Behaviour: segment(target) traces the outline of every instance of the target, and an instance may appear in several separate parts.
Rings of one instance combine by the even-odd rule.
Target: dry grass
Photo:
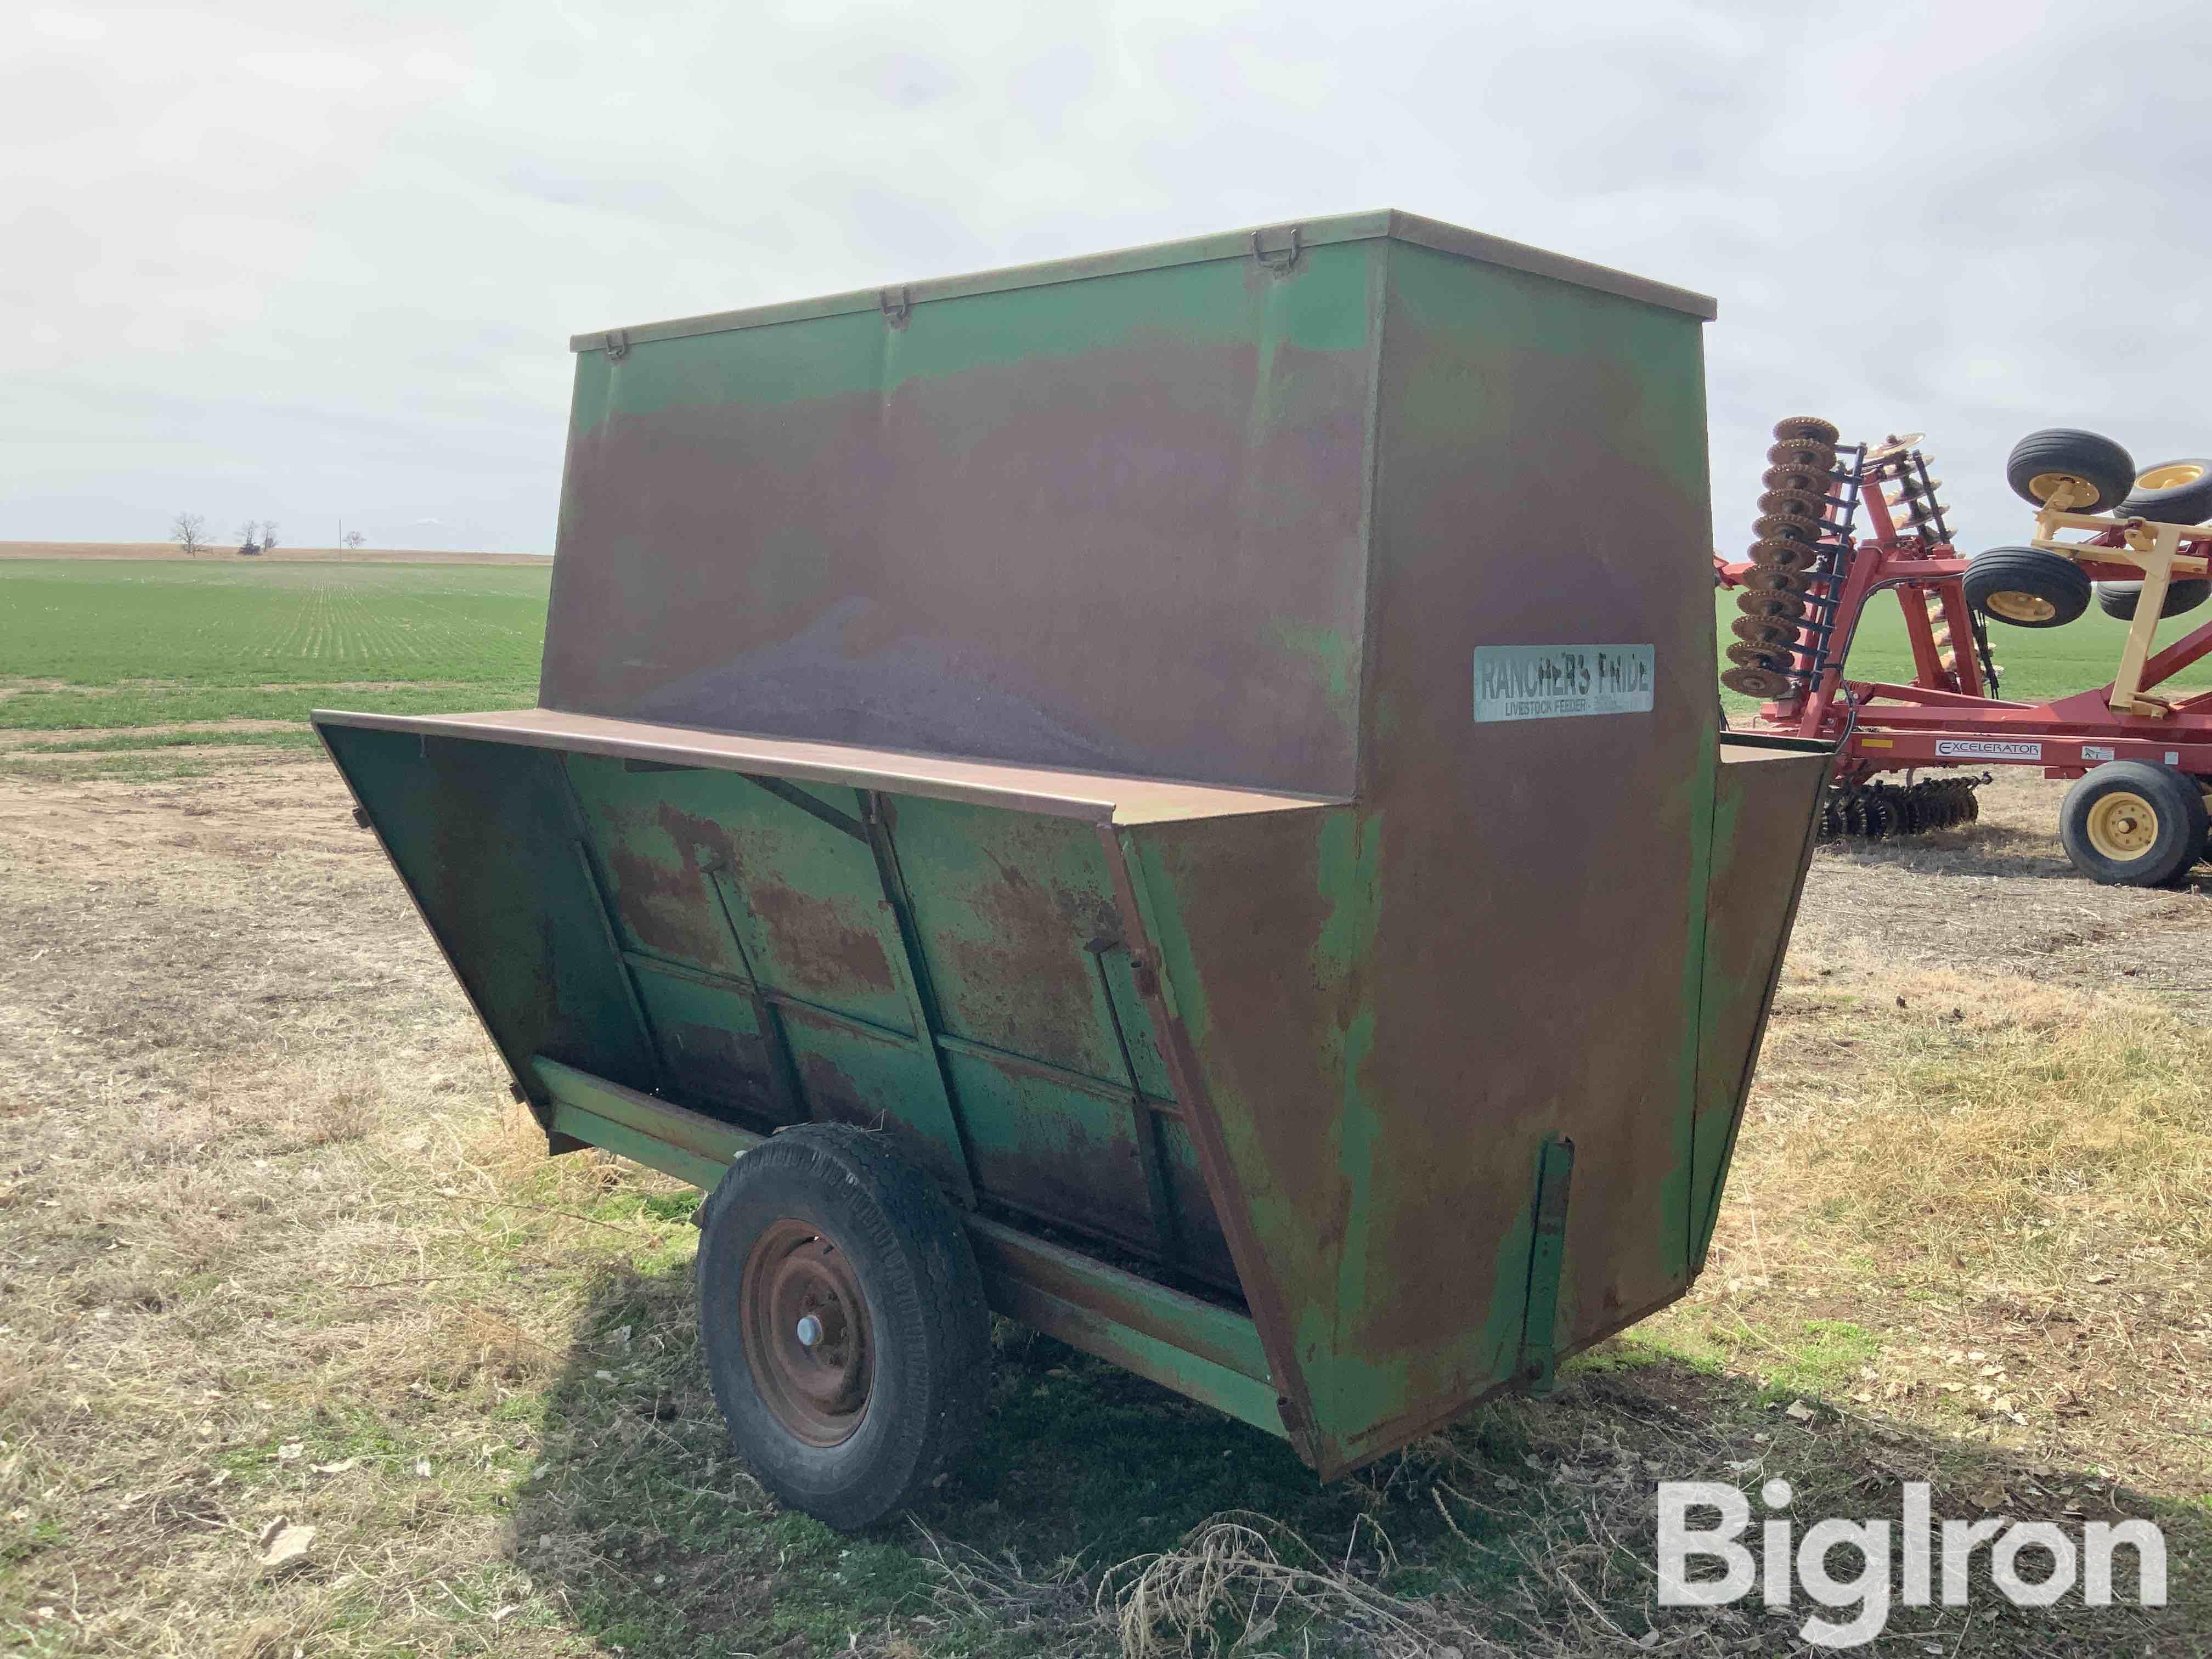
[[[2157,1514],[2175,1537],[2173,1617],[2008,1623],[1987,1598],[1910,1627],[1947,1653],[2189,1653],[2207,1625],[2197,1514],[2212,1488],[2205,1283],[2212,1036],[2168,978],[2142,988],[2118,971],[2130,939],[2157,939],[2161,974],[2202,971],[2201,900],[2107,893],[2014,872],[2046,904],[2101,910],[2100,938],[2017,954],[2041,975],[1900,963],[1891,945],[1965,878],[1914,869],[1901,854],[1821,857],[1777,1022],[1713,1261],[1697,1298],[1578,1365],[1553,1401],[1504,1403],[1353,1480],[1318,1490],[1279,1447],[1127,1376],[1006,1330],[987,1443],[902,1534],[849,1540],[779,1511],[726,1455],[691,1337],[689,1198],[672,1183],[596,1155],[548,1161],[432,947],[319,761],[267,755],[179,783],[27,777],[0,796],[0,1622],[27,1652],[152,1655],[975,1653],[1725,1654],[1790,1650],[1760,1609],[1670,1613],[1652,1601],[1653,1481],[1787,1475],[1824,1513],[1893,1513],[1899,1480],[1933,1479],[1942,1513]],[[256,1541],[276,1516],[317,1530],[301,1562],[266,1571]]]

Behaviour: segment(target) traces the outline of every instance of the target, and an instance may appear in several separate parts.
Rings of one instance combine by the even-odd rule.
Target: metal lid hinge
[[[1264,246],[1262,231],[1255,229],[1249,234],[1252,257],[1261,264],[1279,275],[1287,274],[1296,268],[1303,254],[1302,227],[1294,223],[1289,227],[1287,246],[1271,249]]]

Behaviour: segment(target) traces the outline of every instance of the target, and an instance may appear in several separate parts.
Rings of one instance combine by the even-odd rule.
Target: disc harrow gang
[[[1851,450],[1849,464],[1838,465],[1838,428],[1818,416],[1792,416],[1776,423],[1748,556],[1755,568],[1736,601],[1743,617],[1731,629],[1738,642],[1727,651],[1733,665],[1720,677],[1730,690],[1764,700],[1786,699],[1801,692],[1826,665],[1836,589],[1859,493],[1859,452]]]
[[[1923,780],[1905,786],[1884,781],[1845,783],[1831,787],[1826,798],[1818,834],[1822,842],[1844,839],[1881,840],[1954,828],[1978,821],[1979,811],[1975,789],[1991,780],[1991,774],[1978,777],[1956,776]]]

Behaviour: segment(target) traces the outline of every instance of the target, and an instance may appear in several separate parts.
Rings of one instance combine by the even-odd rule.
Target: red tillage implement
[[[1717,581],[1740,592],[1725,685],[1765,700],[1755,729],[1844,742],[1823,822],[1824,835],[1881,837],[1969,822],[1977,813],[1966,767],[2037,765],[2050,777],[2080,779],[2062,810],[2060,829],[2070,860],[2098,881],[2151,886],[2172,881],[2206,854],[2205,790],[2212,782],[2212,690],[2161,696],[2157,690],[2212,651],[2212,622],[2159,647],[2158,623],[2204,602],[2212,528],[2212,461],[2168,461],[2141,473],[2120,447],[2091,434],[2060,430],[2033,434],[2013,450],[2008,480],[2037,510],[2030,542],[1964,558],[1957,552],[1917,435],[1841,447],[1832,425],[1802,416],[1778,424],[1748,559],[1716,562]],[[2112,681],[2039,703],[2002,699],[1984,624],[2049,629],[2080,617],[2092,603],[2131,624]],[[1884,590],[1900,603],[1915,671],[1907,684],[1846,678],[1845,661],[1865,607]],[[1880,780],[1901,770],[1904,786]]]

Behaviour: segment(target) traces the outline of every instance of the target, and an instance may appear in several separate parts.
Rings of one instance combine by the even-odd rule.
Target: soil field
[[[201,756],[198,775],[89,775],[19,731],[0,799],[0,1623],[34,1654],[991,1655],[1185,1652],[1515,1655],[1791,1653],[1811,1607],[1660,1609],[1650,1577],[1656,1480],[1791,1481],[1798,1517],[1897,1516],[1902,1480],[1931,1480],[1939,1516],[2156,1520],[2169,1540],[2169,1607],[2013,1609],[1978,1574],[1967,1607],[1895,1610],[1882,1653],[2113,1655],[2205,1652],[2212,1533],[2212,903],[2201,893],[2100,890],[2071,877],[2050,840],[2051,786],[2006,780],[1981,830],[1875,853],[1819,853],[1712,1262],[1691,1300],[1573,1364],[1553,1399],[1502,1403],[1353,1479],[1320,1488],[1278,1443],[1012,1326],[1001,1328],[983,1442],[918,1513],[859,1539],[778,1510],[726,1454],[694,1340],[689,1190],[595,1153],[549,1161],[434,948],[320,757],[239,744]]]

